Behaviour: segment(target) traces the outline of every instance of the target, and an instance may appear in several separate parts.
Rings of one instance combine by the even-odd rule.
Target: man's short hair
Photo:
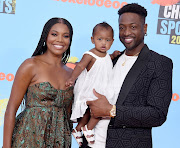
[[[118,13],[120,17],[123,13],[129,13],[127,12],[134,13],[135,13],[139,15],[140,15],[143,19],[145,23],[145,19],[147,15],[147,10],[143,7],[142,6],[137,4],[138,3],[131,3],[133,4],[128,4],[119,9]]]

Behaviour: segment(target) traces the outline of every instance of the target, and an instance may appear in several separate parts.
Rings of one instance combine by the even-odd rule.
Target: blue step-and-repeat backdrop
[[[93,47],[90,37],[91,37],[93,27],[98,23],[105,21],[111,25],[115,32],[115,40],[109,52],[110,54],[115,50],[123,51],[124,47],[120,42],[118,35],[118,15],[117,13],[119,8],[128,3],[137,3],[147,8],[148,14],[147,19],[148,29],[147,34],[149,35],[145,37],[145,43],[148,44],[149,48],[172,59],[174,64],[173,73],[173,95],[166,122],[161,127],[153,128],[153,148],[180,148],[180,81],[179,77],[180,73],[180,66],[178,66],[180,62],[180,0],[16,0],[0,0],[0,147],[2,147],[3,141],[3,131],[4,115],[16,71],[22,62],[31,56],[37,46],[43,27],[47,20],[53,17],[60,17],[65,18],[72,23],[74,31],[73,42],[72,40],[71,56],[67,65],[73,69],[75,65],[74,63],[79,61],[81,58],[83,53]],[[78,146],[73,137],[72,140],[72,148],[77,148]],[[19,108],[17,115],[21,112],[21,108]]]

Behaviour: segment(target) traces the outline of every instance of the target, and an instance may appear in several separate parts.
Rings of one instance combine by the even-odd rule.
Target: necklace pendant
[[[126,65],[125,64],[125,63],[126,62],[122,63],[122,66]]]

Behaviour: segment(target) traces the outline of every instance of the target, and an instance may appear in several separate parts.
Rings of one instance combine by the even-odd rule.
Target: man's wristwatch
[[[110,117],[114,118],[116,115],[116,106],[114,104],[112,108],[110,111]]]

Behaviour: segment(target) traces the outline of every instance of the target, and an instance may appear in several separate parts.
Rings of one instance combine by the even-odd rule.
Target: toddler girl
[[[102,119],[98,118],[90,117],[90,112],[87,105],[86,106],[86,101],[89,101],[97,99],[93,93],[93,88],[99,93],[105,95],[110,103],[113,103],[113,92],[110,81],[112,78],[111,73],[112,75],[112,67],[113,69],[112,59],[116,57],[119,53],[119,51],[114,51],[112,55],[109,55],[107,52],[110,48],[114,40],[113,38],[114,34],[112,27],[108,23],[103,22],[98,24],[94,27],[91,39],[92,43],[95,44],[95,47],[89,51],[85,52],[81,60],[77,65],[74,70],[70,78],[66,83],[67,88],[68,87],[74,84],[76,79],[77,79],[76,83],[74,87],[74,102],[72,107],[72,111],[71,120],[76,122],[78,118],[81,118],[80,121],[72,133],[80,147],[82,143],[82,138],[81,131],[82,131],[87,141],[89,146],[94,148],[96,147],[100,148],[100,147],[104,148],[105,147],[107,127],[109,123],[110,119]]]

